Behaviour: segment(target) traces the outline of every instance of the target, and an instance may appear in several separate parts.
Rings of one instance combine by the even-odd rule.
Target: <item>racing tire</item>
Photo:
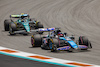
[[[80,36],[79,39],[79,45],[84,45],[88,47],[88,48],[92,48],[91,42],[88,40],[89,39],[84,36]]]
[[[10,19],[6,19],[4,22],[4,29],[5,31],[9,31],[9,25],[11,22],[11,20]]]
[[[10,36],[11,35],[15,35],[14,31],[18,31],[17,30],[16,24],[12,23],[11,22],[9,29]]]
[[[39,21],[38,24],[38,28],[44,28],[43,25],[43,23],[42,25]]]
[[[39,28],[44,28],[43,25],[43,23],[42,25],[39,21],[37,24],[37,28],[36,26],[37,30]],[[42,34],[44,33],[40,31],[37,33]]]
[[[36,47],[41,46],[42,42],[42,39],[40,35],[38,34],[34,35],[32,35],[31,38],[31,43],[32,47]]]
[[[58,39],[51,39],[52,45],[51,53],[52,52],[56,52],[57,50],[57,46],[59,46],[59,44]]]

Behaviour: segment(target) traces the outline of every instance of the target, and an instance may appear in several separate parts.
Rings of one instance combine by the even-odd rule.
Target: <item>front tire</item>
[[[9,31],[10,35],[15,35],[14,31],[16,31],[17,30],[16,25],[17,24],[11,23],[9,27]]]
[[[51,39],[52,45],[51,53],[52,52],[56,52],[57,50],[57,46],[59,46],[59,44],[58,39]]]
[[[80,36],[79,39],[79,45],[84,45],[88,47],[88,48],[92,48],[91,42],[88,40],[89,39],[84,36]]]

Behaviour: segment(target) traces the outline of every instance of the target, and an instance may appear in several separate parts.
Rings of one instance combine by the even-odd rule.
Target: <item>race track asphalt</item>
[[[45,63],[34,61],[32,59],[32,61],[19,58],[17,58],[13,57],[0,54],[0,66],[3,67],[63,67],[65,66],[61,66],[50,64]]]

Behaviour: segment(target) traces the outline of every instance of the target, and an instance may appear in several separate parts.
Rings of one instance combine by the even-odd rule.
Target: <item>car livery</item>
[[[88,48],[92,48],[91,42],[84,36],[80,36],[79,39],[78,41],[77,39],[78,43],[77,43],[73,40],[75,39],[73,35],[71,36],[66,35],[66,33],[62,33],[61,31],[57,31],[60,29],[56,28],[44,28],[43,30],[43,28],[37,31],[43,31],[47,32],[48,31],[49,32],[48,35],[43,36],[37,35],[32,35],[37,37],[33,39],[39,40],[41,41],[37,41],[35,42],[39,42],[35,44],[40,44],[39,47],[40,45],[42,49],[50,49],[53,53],[55,51],[66,50],[70,51],[77,50],[83,50],[81,49],[87,50]]]
[[[27,34],[31,33],[34,29],[43,28],[43,26],[40,22],[35,20],[34,18],[30,18],[30,16],[28,14],[22,13],[19,15],[10,15],[10,19],[6,19],[4,22],[4,25],[5,31],[9,31],[10,35],[21,34]],[[18,18],[15,22],[13,19],[13,18]],[[43,32],[40,32],[41,35]]]

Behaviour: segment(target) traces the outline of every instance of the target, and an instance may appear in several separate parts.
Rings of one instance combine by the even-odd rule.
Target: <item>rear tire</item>
[[[42,24],[39,22],[38,21],[36,28],[36,29],[40,28],[44,28],[43,25],[44,24]],[[42,34],[44,33],[40,31],[37,33]]]
[[[43,23],[42,25],[39,21],[37,24],[38,24],[38,28],[44,28],[43,25]]]
[[[11,20],[10,19],[6,19],[4,22],[4,29],[5,31],[9,31],[9,25],[11,22]]]
[[[41,46],[42,42],[42,39],[40,35],[38,34],[34,35],[32,35],[31,38],[31,43],[32,47],[39,46]]]

